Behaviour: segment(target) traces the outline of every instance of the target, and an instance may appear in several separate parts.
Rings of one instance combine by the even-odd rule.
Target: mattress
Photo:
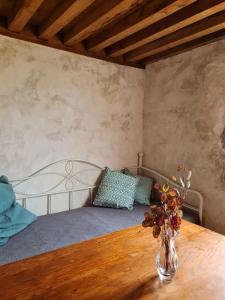
[[[97,207],[84,207],[65,212],[39,217],[37,220],[24,230],[10,239],[8,243],[0,248],[0,265],[12,262],[53,250],[75,243],[86,240],[115,231],[139,224],[142,222],[144,212],[148,210],[148,206],[135,205],[134,209],[131,211],[124,209],[117,209]],[[191,217],[190,213],[185,213],[185,218],[193,222],[197,221]]]

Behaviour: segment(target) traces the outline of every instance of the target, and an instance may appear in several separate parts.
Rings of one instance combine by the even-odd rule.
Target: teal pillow
[[[4,213],[7,210],[15,203],[16,199],[15,195],[13,191],[12,185],[8,182],[8,178],[7,177],[3,175],[4,176],[0,176],[0,214]],[[0,230],[1,232],[1,228],[0,226]]]
[[[96,195],[93,205],[96,206],[116,208],[126,208],[131,211],[133,208],[136,186],[138,182],[138,178],[126,175],[118,171],[113,171],[108,168],[106,168],[101,182]]]
[[[126,174],[130,176],[138,178],[138,183],[136,187],[135,198],[135,203],[137,203],[143,205],[150,205],[150,199],[152,188],[153,183],[153,179],[148,177],[143,176],[139,176],[135,175],[128,170],[129,169],[124,169],[124,174]]]

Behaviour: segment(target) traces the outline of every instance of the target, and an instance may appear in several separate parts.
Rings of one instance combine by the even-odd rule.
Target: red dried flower
[[[174,197],[178,196],[177,193],[178,192],[174,189],[170,189],[168,193],[169,196]]]
[[[149,212],[145,212],[144,214],[145,220],[149,220],[150,219],[150,215]]]
[[[177,205],[179,209],[183,204],[183,199],[180,197],[178,197],[177,200]]]
[[[167,200],[167,194],[166,193],[162,193],[160,198],[161,198],[162,203],[163,202],[166,202]]]
[[[161,187],[159,183],[158,182],[154,184],[154,188],[157,190],[159,190]]]
[[[177,206],[177,203],[176,198],[170,198],[167,202],[168,209],[171,210],[175,210]]]
[[[154,224],[154,219],[152,215],[148,212],[145,212],[144,217],[145,215],[145,220],[142,222],[142,226],[145,227],[152,227]]]
[[[153,236],[154,238],[158,238],[159,235],[161,231],[161,227],[157,225],[154,225],[153,228]]]
[[[177,215],[176,215],[172,217],[171,220],[171,225],[174,230],[178,230],[180,226],[181,222],[181,218]]]
[[[162,214],[161,216],[157,218],[156,223],[158,226],[163,226],[165,218],[164,214],[163,216]]]
[[[185,187],[190,188],[190,182],[191,172],[190,170],[187,177],[181,175],[178,177],[182,186],[183,187],[179,187],[171,186],[170,184],[166,183],[161,186],[158,182],[154,184],[155,193],[154,195],[156,198],[161,200],[159,206],[151,206],[149,212],[145,213],[145,218],[142,224],[145,227],[153,227],[153,235],[156,239],[162,230],[166,232],[170,232],[172,234],[179,230],[182,216],[182,212],[181,208],[186,195],[186,194],[182,188]],[[186,169],[181,166],[178,166],[178,171],[183,171]],[[173,176],[172,180],[177,181],[177,177]]]

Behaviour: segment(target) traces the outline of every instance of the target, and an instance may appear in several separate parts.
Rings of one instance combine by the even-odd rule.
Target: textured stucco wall
[[[26,175],[40,167],[59,159],[73,157],[91,161],[103,166],[119,167],[136,163],[137,152],[142,150],[142,109],[144,90],[144,71],[128,67],[121,66],[41,46],[0,36],[0,169],[0,173],[6,174],[11,178]]]
[[[205,199],[203,216],[205,226],[225,234],[225,113],[225,42],[221,41],[162,61],[149,65],[146,72],[146,82],[144,106],[144,127],[143,140],[145,156],[145,163],[171,176],[179,163],[183,164],[193,170],[193,186],[204,194]]]
[[[142,103],[145,91],[144,110],[144,141],[145,163],[169,175],[173,174],[177,164],[182,163],[193,169],[193,187],[201,191],[205,196],[204,223],[209,228],[225,233],[225,102],[225,42],[218,42],[148,66],[146,72],[146,84],[144,92],[144,71],[100,61],[0,36],[0,172],[12,177],[24,176],[46,164],[62,158],[75,157],[114,167],[133,164],[136,162],[136,153],[142,149]]]

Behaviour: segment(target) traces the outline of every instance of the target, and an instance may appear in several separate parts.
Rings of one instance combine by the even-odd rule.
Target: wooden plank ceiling
[[[144,68],[146,64],[180,53],[225,37],[225,1],[215,0],[90,0],[0,0],[0,34],[84,55],[135,67]]]

